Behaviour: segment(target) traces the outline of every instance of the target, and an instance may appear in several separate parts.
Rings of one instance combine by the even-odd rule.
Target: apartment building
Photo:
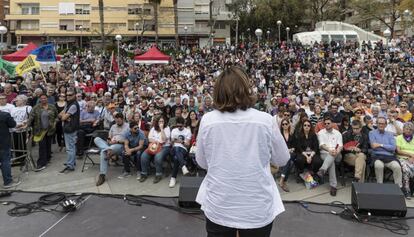
[[[83,46],[88,46],[92,42],[100,40],[100,32],[101,34],[99,7],[98,0],[10,0],[10,11],[6,18],[10,23],[10,30],[15,36],[18,43],[25,43],[32,42],[36,43],[49,42],[55,42],[59,47],[68,48],[74,46],[80,46],[81,41]],[[174,15],[173,0],[162,0],[160,4],[154,10],[154,5],[148,0],[104,0],[104,33],[108,41],[115,41],[115,35],[121,35],[124,42],[154,42],[156,33],[155,28],[158,28],[159,43],[174,43],[175,30],[174,25]],[[156,14],[158,21],[157,27],[155,18]]]
[[[189,45],[197,45],[201,47],[214,44],[221,44],[230,43],[231,36],[230,31],[231,23],[233,18],[231,13],[228,8],[229,4],[231,4],[233,0],[178,0],[178,32],[180,36],[180,40],[181,44],[186,43]]]

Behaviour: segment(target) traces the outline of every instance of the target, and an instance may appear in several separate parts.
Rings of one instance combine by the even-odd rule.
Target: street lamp
[[[388,41],[391,35],[391,30],[390,32],[389,28],[386,28],[383,33],[383,34],[386,39],[386,47],[388,47]]]
[[[287,41],[288,44],[290,39],[289,34],[290,28],[288,27],[286,27]]]
[[[266,32],[267,34],[267,38],[269,42],[270,40],[270,32],[271,34],[270,30],[266,30],[268,31]]]
[[[215,37],[214,33],[211,33],[211,46],[215,45],[214,44],[214,35]]]
[[[186,26],[184,26],[185,36],[185,44],[186,48],[188,48],[187,41],[187,35],[188,27]]]
[[[122,40],[122,36],[118,34],[118,35],[115,36],[115,38],[117,41],[117,49],[118,47],[117,55],[117,59],[118,67],[120,67],[120,56],[119,58],[120,54],[120,41]]]
[[[260,47],[260,40],[263,34],[263,31],[262,30],[258,28],[258,29],[255,30],[255,35],[256,35],[259,47]]]
[[[82,39],[83,33],[83,26],[80,26],[79,29],[81,31],[80,38],[80,49],[82,49],[83,43]]]
[[[247,32],[249,41],[250,43],[251,41],[250,28],[247,28]]]
[[[281,29],[280,28],[282,23],[279,19],[277,22],[278,30],[278,40],[280,44],[281,42]]]
[[[135,24],[135,28],[137,32],[136,39],[136,45],[138,48],[139,40],[139,22],[138,22],[136,23]]]
[[[8,29],[4,26],[0,25],[0,29],[1,41],[0,40],[1,52],[0,54],[2,57],[3,53],[3,35],[7,33],[8,31]]]
[[[409,22],[408,21],[411,15],[411,11],[407,9],[403,12],[405,18],[405,22],[404,27],[405,25],[404,29],[405,27],[404,31],[406,31],[405,33],[408,37],[408,30],[410,26]]]

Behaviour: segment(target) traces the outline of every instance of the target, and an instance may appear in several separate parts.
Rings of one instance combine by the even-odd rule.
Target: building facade
[[[10,12],[6,17],[10,25],[10,31],[15,35],[17,43],[25,43],[32,42],[40,44],[46,42],[54,42],[61,48],[69,48],[75,46],[87,46],[96,41],[100,41],[101,30],[100,11],[98,0],[10,0]],[[115,35],[122,35],[122,42],[154,42],[156,34],[155,28],[158,27],[158,33],[159,43],[163,44],[175,42],[174,11],[173,0],[161,0],[159,4],[154,5],[152,1],[148,0],[104,0],[103,12],[104,14],[104,34],[108,42],[115,41]],[[158,21],[155,20],[156,14]]]
[[[231,4],[233,0],[178,0],[178,29],[181,44],[186,43],[189,45],[197,45],[201,47],[207,46],[213,44],[221,44],[230,43],[230,37],[231,39],[230,31],[231,23],[233,18],[231,13],[228,8],[229,4]]]

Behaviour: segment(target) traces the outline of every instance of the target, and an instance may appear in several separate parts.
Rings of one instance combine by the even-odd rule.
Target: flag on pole
[[[40,65],[38,61],[37,63],[35,56],[33,55],[29,55],[29,56],[17,65],[15,69],[17,74],[20,76],[22,76],[25,72],[30,71],[35,68],[40,68]]]
[[[37,56],[36,57],[36,60],[41,62],[45,62],[56,61],[56,53],[53,44],[49,44],[41,46],[33,51],[29,54]]]
[[[15,70],[16,66],[9,62],[0,58],[0,69],[2,69],[11,76],[13,76],[15,74]]]
[[[111,62],[111,68],[113,72],[118,73],[119,71],[119,66],[117,62],[116,57],[114,53],[114,51],[112,51]]]

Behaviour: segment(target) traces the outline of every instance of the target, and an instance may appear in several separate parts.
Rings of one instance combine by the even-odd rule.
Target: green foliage
[[[55,52],[59,55],[63,55],[66,54],[69,50],[70,49],[59,49]]]

